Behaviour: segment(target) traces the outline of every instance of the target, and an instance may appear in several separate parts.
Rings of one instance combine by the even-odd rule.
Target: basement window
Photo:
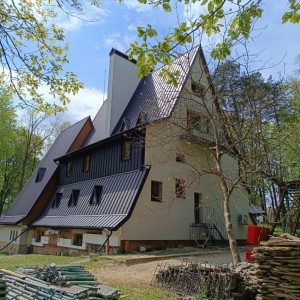
[[[68,206],[76,206],[78,201],[80,190],[73,189],[71,194],[70,197],[68,204]]]
[[[92,195],[90,199],[90,204],[99,204],[101,199],[103,187],[101,186],[95,185],[93,191]]]
[[[83,236],[83,234],[80,234],[76,233],[73,235],[73,239],[72,244],[76,246],[82,246]]]
[[[185,198],[186,194],[185,196],[185,190],[186,186],[185,181],[184,179],[180,179],[176,178],[175,181],[175,190],[176,198]]]
[[[151,181],[151,201],[161,202],[162,200],[162,182],[155,181]]]
[[[85,155],[83,158],[83,172],[88,172],[90,169],[90,155]]]
[[[52,206],[50,207],[54,208],[58,208],[60,203],[60,201],[62,197],[62,193],[56,193],[53,199]]]
[[[41,182],[43,178],[46,171],[46,168],[44,168],[40,167],[38,170],[36,178],[36,182]]]

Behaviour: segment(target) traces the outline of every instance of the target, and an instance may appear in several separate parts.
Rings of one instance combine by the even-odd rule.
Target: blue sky
[[[138,4],[138,0],[125,0],[122,6],[113,0],[102,1],[100,8],[85,6],[87,12],[82,18],[92,21],[84,22],[75,18],[67,19],[63,16],[57,21],[66,29],[66,41],[70,45],[69,58],[70,64],[66,67],[78,75],[80,81],[84,83],[85,89],[71,99],[68,111],[61,116],[61,120],[75,122],[89,115],[93,118],[104,100],[106,91],[109,64],[109,53],[112,47],[124,52],[129,48],[129,44],[137,39],[136,26],[152,24],[163,33],[168,33],[171,27],[176,26],[178,14],[182,22],[186,18],[183,7],[179,7],[177,12],[167,14],[160,9]],[[271,75],[276,78],[279,72],[289,74],[295,69],[294,59],[300,52],[300,25],[281,24],[281,13],[287,10],[287,1],[268,1],[268,6],[264,7],[264,17],[256,25],[257,30],[254,34],[256,37],[251,44],[251,52],[260,53],[256,59],[257,63],[252,65],[253,69],[264,65],[269,66],[281,64],[275,67],[262,70],[265,76]],[[198,11],[199,7],[193,6],[194,10]],[[205,51],[205,38],[202,45]]]

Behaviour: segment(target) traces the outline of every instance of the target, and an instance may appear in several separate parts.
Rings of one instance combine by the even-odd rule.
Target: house
[[[134,60],[129,60],[126,55],[115,49],[110,51],[110,65],[107,100],[104,102],[93,121],[89,116],[61,132],[4,217],[0,218],[0,248],[15,253],[25,253],[29,252],[68,255],[102,251],[104,244],[108,252],[143,248],[153,248],[199,244],[227,240],[224,225],[222,195],[217,177],[208,172],[199,175],[201,171],[215,166],[211,154],[214,139],[208,113],[213,109],[208,70],[201,47],[196,47],[172,61],[171,71],[180,71],[176,87],[163,80],[160,74],[164,67],[154,70],[149,76],[137,79],[137,69]],[[236,239],[245,241],[247,230],[243,216],[248,215],[249,204],[247,192],[241,187],[233,192],[231,198],[232,220]],[[222,163],[232,177],[239,171],[238,166],[233,158],[224,153]],[[219,138],[226,144],[220,129]]]

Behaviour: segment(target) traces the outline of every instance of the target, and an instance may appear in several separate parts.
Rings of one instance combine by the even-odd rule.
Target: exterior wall
[[[61,229],[57,230],[46,228],[37,228],[35,231],[35,237],[33,237],[31,243],[33,247],[33,253],[40,254],[63,255],[76,255],[92,253],[97,253],[99,248],[105,241],[107,237],[105,233],[101,230],[94,230],[72,229]],[[119,232],[113,232],[112,236],[109,239],[110,253],[116,252],[120,246]],[[82,234],[82,245],[73,245],[74,234]],[[37,242],[37,235],[39,238]],[[101,251],[105,251],[105,248]]]
[[[131,142],[131,159],[127,160],[122,160],[122,146],[125,139],[121,138],[114,142],[110,142],[109,144],[103,145],[96,149],[94,149],[89,152],[90,156],[90,170],[87,172],[83,172],[83,154],[77,157],[72,159],[72,172],[71,176],[66,177],[66,168],[67,162],[62,163],[60,167],[60,175],[59,184],[63,185],[86,180],[93,179],[138,169],[143,164],[144,154],[144,149],[141,145],[140,140],[133,137],[127,137]],[[83,153],[88,155],[88,152]]]
[[[218,218],[224,221],[222,195],[219,178],[210,172],[215,166],[210,148],[215,139],[215,134],[219,135],[219,128],[213,128],[209,120],[207,124],[211,126],[205,134],[200,133],[191,139],[185,137],[191,135],[188,129],[188,112],[193,111],[209,118],[213,115],[213,110],[210,91],[206,89],[204,97],[200,97],[191,91],[191,81],[198,81],[201,85],[208,86],[207,80],[197,58],[196,62],[193,66],[191,73],[181,94],[181,98],[172,114],[171,118],[148,125],[146,133],[145,164],[151,165],[151,169],[138,201],[131,217],[123,226],[122,240],[136,241],[157,240],[180,241],[190,240],[190,225],[195,222],[194,193],[201,193],[201,206],[211,209]],[[232,221],[236,239],[245,241],[246,237],[247,226],[237,222],[238,214],[248,215],[248,199],[246,191],[242,188],[236,188],[231,197]],[[238,165],[230,156],[223,154],[222,166],[229,178],[234,178],[238,171]],[[163,183],[162,202],[151,202],[151,180]],[[175,178],[186,180],[186,198],[175,198]],[[176,152],[184,154],[185,163],[175,161]]]
[[[108,85],[108,97],[107,114],[106,135],[109,136],[113,130],[119,120],[129,101],[140,81],[137,77],[138,69],[134,63],[130,61],[116,50],[111,53],[110,60],[109,80]]]

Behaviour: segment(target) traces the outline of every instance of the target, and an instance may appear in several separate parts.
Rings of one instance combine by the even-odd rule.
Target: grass
[[[38,255],[37,254],[19,255],[9,255],[0,253],[0,267],[12,271],[16,271],[17,267],[23,266],[26,267],[34,267],[38,266],[49,265],[54,262],[58,265],[77,263],[83,265],[87,270],[91,271],[103,267],[108,264],[120,264],[127,258],[137,256],[132,254],[128,255],[112,255],[108,256],[104,255],[100,256],[79,256],[75,257],[67,256]],[[111,284],[112,287],[120,289],[122,293],[122,299],[127,300],[159,300],[178,299],[178,296],[165,290],[152,287],[146,288],[137,288],[128,284],[124,285],[116,282]]]

